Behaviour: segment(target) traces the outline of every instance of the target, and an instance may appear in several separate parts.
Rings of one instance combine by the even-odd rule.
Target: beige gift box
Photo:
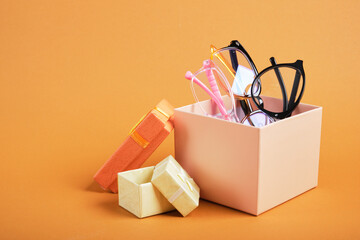
[[[133,170],[118,173],[118,189],[119,205],[135,215],[140,218],[146,217],[170,211],[175,209],[163,195],[152,185],[151,180],[154,170],[154,166]]]
[[[184,217],[187,215],[199,205],[199,188],[192,178],[188,175],[185,171],[174,158],[170,155],[158,164],[156,165],[153,176],[151,181],[154,185]]]
[[[175,127],[175,156],[177,160],[195,180],[201,189],[201,198],[211,201],[256,215],[268,210],[296,196],[317,186],[322,114],[322,108],[300,103],[293,113],[291,117],[284,119],[263,127],[257,128],[210,117],[204,116],[198,104],[194,104],[175,109],[174,123]],[[206,101],[203,106],[208,110],[212,109],[211,101]],[[273,104],[279,104],[280,99],[271,99]],[[224,101],[228,101],[228,97],[224,97]]]

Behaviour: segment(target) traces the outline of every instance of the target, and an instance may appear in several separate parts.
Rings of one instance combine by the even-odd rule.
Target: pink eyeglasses
[[[235,101],[232,91],[232,89],[229,83],[221,70],[210,60],[205,60],[202,67],[197,72],[193,74],[189,71],[185,74],[185,78],[191,81],[190,85],[195,100],[198,104],[205,115],[219,118],[235,122],[239,122],[236,112]],[[209,95],[216,109],[212,108],[205,107],[206,102],[209,98]],[[224,95],[228,95],[228,97],[223,98]],[[220,89],[218,86],[221,85]]]

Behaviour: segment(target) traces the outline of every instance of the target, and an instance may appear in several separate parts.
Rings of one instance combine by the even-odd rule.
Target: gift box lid
[[[175,159],[170,155],[162,161],[156,165],[151,181],[153,184],[178,211],[184,216],[188,214],[193,210],[199,205],[200,190],[198,186],[195,182],[187,173]]]
[[[174,109],[168,101],[164,99],[160,102],[147,114],[143,116],[140,120],[131,130],[128,137],[125,140],[115,152],[98,171],[94,176],[94,180],[99,183],[102,188],[107,189],[115,193],[118,191],[117,182],[117,173],[120,172],[139,168],[146,160],[157,148],[169,134],[173,128],[173,124],[172,120],[174,112]]]
[[[152,167],[148,167],[132,170],[126,171],[118,173],[118,180],[119,192],[118,190],[119,205],[135,215],[140,218],[146,217],[166,212],[171,211],[175,209],[161,193],[155,188],[151,182],[151,178],[153,174],[154,166],[150,166]]]

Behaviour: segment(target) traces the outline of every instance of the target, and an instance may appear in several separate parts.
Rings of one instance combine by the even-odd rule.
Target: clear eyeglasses
[[[195,73],[193,74],[189,71],[186,73],[185,78],[191,81],[190,86],[195,100],[205,115],[219,118],[235,122],[239,122],[236,111],[234,95],[233,94],[231,87],[224,74],[219,67],[210,60],[205,60],[202,67]],[[209,104],[206,100],[210,99],[213,104]],[[228,98],[224,97],[224,95],[228,95]]]
[[[236,101],[235,102],[236,110],[241,123],[248,125],[259,127],[264,126],[275,121],[275,119],[269,115],[268,115],[258,107],[260,109],[254,111],[250,101],[252,92],[257,96],[261,94],[262,86],[260,76],[254,84],[254,80],[258,73],[256,66],[250,56],[238,41],[232,41],[229,46],[219,49],[212,45],[211,48],[211,59],[220,69],[224,74],[230,85]]]

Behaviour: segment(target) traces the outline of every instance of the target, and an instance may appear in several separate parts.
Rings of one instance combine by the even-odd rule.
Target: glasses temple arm
[[[231,68],[229,63],[225,60],[221,53],[217,53],[215,56],[225,67],[234,78],[235,78],[235,74],[236,72],[231,69],[233,68]],[[210,46],[211,54],[211,60],[214,56],[213,52],[214,54],[218,49],[213,45]]]
[[[213,92],[212,92],[199,80],[190,72],[188,71],[185,76],[185,78],[191,81],[192,81],[201,87],[205,92],[209,94],[212,99],[213,99],[217,106],[220,112],[224,117],[224,118],[228,119],[228,115],[226,110],[223,105],[219,102],[219,99],[215,96]]]
[[[229,50],[229,54],[231,59],[232,69],[233,67],[234,72],[236,72],[238,67],[238,63],[236,54],[235,50]]]
[[[289,103],[289,108],[290,110],[293,106],[295,102],[296,95],[298,90],[299,84],[300,79],[301,75],[299,72],[300,71],[296,71],[294,82],[291,93]]]
[[[233,40],[228,47],[235,47],[241,51],[251,66],[253,70],[255,73],[255,75],[258,75],[258,71],[255,65],[255,64],[250,56],[243,46],[242,46],[238,40]]]
[[[218,87],[215,77],[210,65],[211,65],[209,60],[205,60],[203,63],[203,67],[205,70],[210,86],[212,91],[222,105],[225,106],[222,99],[219,88]]]
[[[280,72],[279,68],[275,67],[274,70],[276,74],[281,90],[282,94],[283,102],[283,111],[287,111],[288,109],[288,99],[286,90],[282,76]],[[270,61],[273,67],[274,66],[277,64],[275,58],[271,56]]]

